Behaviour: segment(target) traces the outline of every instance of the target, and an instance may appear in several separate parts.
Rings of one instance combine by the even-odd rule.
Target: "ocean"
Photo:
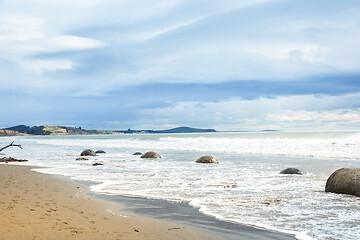
[[[3,151],[10,157],[30,159],[28,165],[45,167],[35,171],[52,174],[61,174],[77,180],[96,182],[91,188],[93,192],[160,199],[179,202],[184,201],[195,207],[205,214],[224,220],[295,235],[299,239],[358,239],[360,232],[360,197],[324,192],[326,180],[332,172],[343,167],[360,167],[360,131],[336,131],[334,132],[265,132],[166,134],[104,135],[70,136],[47,136],[5,137],[0,138],[0,145],[4,146],[12,141],[23,146],[23,149],[9,148]],[[82,149],[105,150],[107,154],[99,154],[87,161],[76,161]],[[158,152],[163,158],[155,160],[143,159],[132,154],[138,151],[142,152],[153,151]],[[204,155],[215,156],[220,164],[196,164],[196,159]],[[283,175],[278,172],[289,167],[295,167],[305,172],[305,175]],[[92,166],[93,163],[104,163],[100,166]]]

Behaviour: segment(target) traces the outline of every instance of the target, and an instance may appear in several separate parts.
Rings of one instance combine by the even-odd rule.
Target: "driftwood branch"
[[[22,146],[19,144],[14,144],[14,140],[12,143],[6,146],[1,148],[0,151],[0,152],[9,147],[18,147],[22,149]]]

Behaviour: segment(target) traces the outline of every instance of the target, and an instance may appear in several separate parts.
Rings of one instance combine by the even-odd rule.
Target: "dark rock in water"
[[[215,157],[209,156],[203,156],[199,158],[196,161],[196,163],[219,163]]]
[[[93,163],[92,166],[100,166],[105,164],[99,163]]]
[[[98,153],[105,154],[106,152],[102,150],[98,150],[94,153]]]
[[[85,149],[87,150],[82,151],[80,155],[81,156],[96,156],[96,154],[93,150],[89,149]]]
[[[326,183],[325,190],[325,192],[340,193],[346,194],[353,195],[360,197],[360,168],[341,168],[332,173],[328,179]]]
[[[142,153],[140,152],[136,152],[131,155],[142,155]]]
[[[84,160],[89,160],[89,159],[81,157],[80,158],[76,158],[77,161],[81,160],[79,161]]]
[[[142,158],[154,159],[161,158],[161,157],[158,153],[154,152],[148,152],[144,153],[141,157]]]
[[[283,170],[279,173],[282,174],[294,174],[303,175],[304,173],[298,169],[296,168],[287,168]]]

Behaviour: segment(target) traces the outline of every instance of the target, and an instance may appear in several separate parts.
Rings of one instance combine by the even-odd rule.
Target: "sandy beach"
[[[119,206],[106,201],[90,198],[87,194],[89,189],[85,186],[58,175],[47,175],[31,171],[32,167],[22,166],[0,165],[0,236],[0,240],[17,239],[103,239],[151,239],[220,239],[216,236],[211,236],[192,228],[166,222],[120,211]]]

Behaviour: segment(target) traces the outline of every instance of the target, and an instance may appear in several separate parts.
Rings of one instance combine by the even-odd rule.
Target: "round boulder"
[[[155,152],[147,152],[145,153],[142,155],[141,154],[141,158],[155,159],[160,158],[162,157],[157,153]]]
[[[353,195],[360,197],[360,168],[341,168],[332,173],[328,179],[326,183],[325,190],[325,192],[340,193],[346,194]]]
[[[131,155],[142,155],[142,153],[140,152],[136,152]]]
[[[209,156],[203,156],[199,158],[196,161],[196,163],[219,163],[215,157]]]
[[[101,154],[105,154],[106,152],[102,150],[98,150],[94,152],[97,154],[100,153]]]
[[[303,175],[304,173],[298,169],[296,168],[287,168],[283,170],[279,173],[282,174],[292,174]]]
[[[96,156],[95,152],[94,151],[90,149],[85,149],[87,150],[82,151],[80,155],[81,156]]]

